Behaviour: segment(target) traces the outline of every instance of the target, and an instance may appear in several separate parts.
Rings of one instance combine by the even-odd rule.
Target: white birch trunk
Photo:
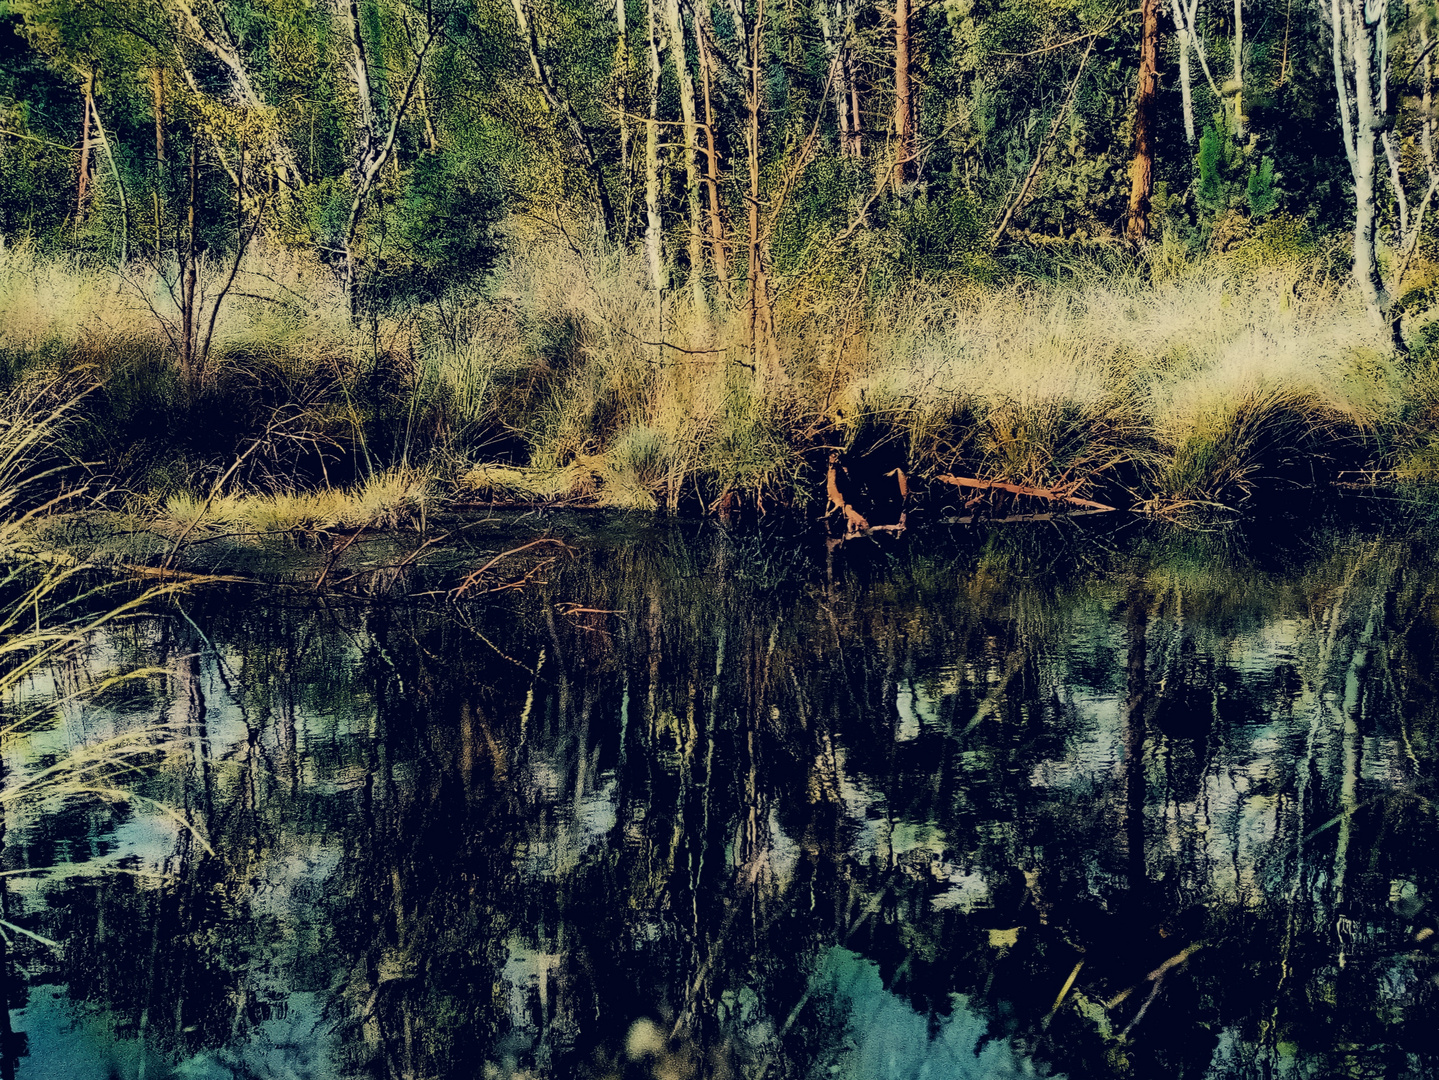
[[[1390,302],[1380,276],[1377,252],[1377,211],[1375,185],[1376,143],[1386,117],[1375,108],[1376,96],[1381,102],[1388,99],[1382,90],[1376,95],[1374,63],[1377,43],[1373,24],[1367,20],[1364,0],[1331,0],[1330,13],[1334,75],[1346,156],[1351,166],[1355,197],[1354,256],[1353,273],[1375,326],[1384,326]]]
[[[1189,34],[1182,17],[1182,0],[1172,0],[1173,4],[1179,55],[1179,65],[1184,125],[1187,143],[1193,144],[1196,138],[1193,114],[1192,89]]]
[[[647,0],[647,50],[650,74],[648,91],[649,103],[645,145],[645,199],[646,213],[645,246],[652,288],[660,294],[665,287],[662,245],[662,226],[659,203],[659,134],[658,111],[659,88],[662,72],[660,59],[655,0]]]
[[[828,0],[821,0],[816,9],[826,50],[834,69],[833,90],[840,134],[841,155],[848,156],[852,153],[852,142],[850,116],[850,94],[847,67],[842,56],[835,63],[835,57],[844,49],[843,0],[838,0],[835,13],[842,17],[838,34],[829,16]]]
[[[1377,135],[1383,119],[1376,109],[1373,64],[1376,43],[1373,27],[1367,21],[1359,0],[1347,0],[1348,14],[1346,24],[1355,95],[1355,151],[1353,166],[1356,205],[1354,274],[1374,320],[1381,325],[1388,306],[1388,298],[1381,281],[1377,255],[1377,209],[1375,179]]]
[[[1232,76],[1234,123],[1235,138],[1242,140],[1246,133],[1247,118],[1243,112],[1243,55],[1244,36],[1242,16],[1242,0],[1234,0],[1234,36],[1232,46]]]
[[[703,226],[700,193],[700,174],[697,161],[698,127],[695,91],[687,61],[684,30],[678,0],[664,0],[666,26],[669,38],[671,56],[678,79],[684,139],[684,155],[686,194],[689,215],[688,254],[690,270],[689,281],[695,312],[702,312],[707,308],[703,278]]]

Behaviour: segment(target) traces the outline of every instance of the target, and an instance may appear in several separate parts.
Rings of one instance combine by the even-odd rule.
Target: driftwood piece
[[[960,488],[984,491],[997,490],[1040,498],[1095,511],[1114,511],[1115,507],[1095,501],[1078,498],[1072,495],[1051,490],[999,481],[987,481],[944,474],[934,477],[935,480]]]
[[[830,453],[826,484],[831,510],[839,509],[845,517],[847,534],[866,533],[872,531],[867,519],[853,508],[845,499],[838,486],[837,471],[839,467],[839,454]]]

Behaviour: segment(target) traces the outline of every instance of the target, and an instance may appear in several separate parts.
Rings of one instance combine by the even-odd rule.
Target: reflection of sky
[[[44,986],[33,988],[26,1006],[12,1013],[13,1028],[26,1034],[29,1053],[18,1062],[17,1080],[198,1080],[329,1080],[338,1074],[330,1051],[330,1023],[324,1018],[318,994],[293,991],[275,1004],[269,1017],[250,1027],[243,1038],[220,1050],[204,1052],[173,1065],[146,1051],[142,1040],[116,1038],[106,1014],[65,1001],[63,987]]]
[[[812,1001],[831,1026],[830,1051],[818,1061],[813,1080],[829,1077],[839,1080],[995,1080],[1036,1075],[1033,1066],[1003,1039],[987,1040],[988,1021],[970,1010],[963,995],[951,994],[949,1015],[932,1018],[913,1009],[908,1003],[885,988],[877,965],[838,945],[823,954],[811,981]]]

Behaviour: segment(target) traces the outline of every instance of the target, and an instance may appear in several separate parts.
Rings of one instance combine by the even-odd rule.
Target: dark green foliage
[[[1197,200],[1202,209],[1212,216],[1222,212],[1229,207],[1231,183],[1231,157],[1226,136],[1212,124],[1206,126],[1199,140]]]
[[[964,190],[953,190],[946,194],[936,193],[918,198],[895,209],[890,219],[900,263],[918,275],[931,275],[957,271],[986,278],[994,274],[994,266],[989,256],[987,232],[979,209]]]
[[[1251,167],[1246,188],[1246,197],[1251,215],[1257,219],[1265,218],[1274,211],[1278,204],[1279,194],[1275,186],[1274,163],[1271,157],[1265,156],[1258,167]]]
[[[452,153],[426,152],[409,169],[390,215],[391,235],[388,264],[394,279],[379,288],[395,300],[432,300],[454,282],[474,278],[490,266],[497,251],[493,230],[503,211],[500,194],[490,172],[471,159]]]

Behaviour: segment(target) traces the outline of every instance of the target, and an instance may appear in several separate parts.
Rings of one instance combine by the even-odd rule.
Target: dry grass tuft
[[[242,537],[273,537],[288,534],[403,527],[420,520],[433,499],[434,486],[430,477],[420,470],[400,468],[378,474],[354,488],[288,493],[215,495],[207,498],[184,492],[169,497],[155,524],[161,531],[178,539],[220,531]]]

